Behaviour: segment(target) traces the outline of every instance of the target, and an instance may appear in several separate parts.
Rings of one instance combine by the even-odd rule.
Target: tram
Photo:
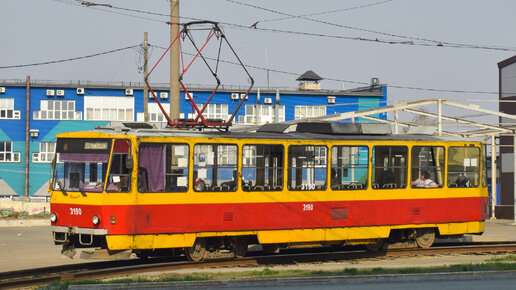
[[[244,257],[249,245],[260,244],[265,251],[276,252],[281,248],[296,247],[363,245],[375,251],[387,243],[412,240],[421,248],[431,247],[435,238],[459,237],[464,234],[483,234],[487,209],[486,148],[483,142],[445,139],[426,135],[395,135],[379,124],[312,123],[306,122],[289,131],[278,125],[266,125],[254,132],[217,132],[151,129],[134,123],[117,128],[98,128],[92,131],[64,133],[57,136],[56,154],[50,183],[52,232],[55,245],[63,245],[63,252],[70,254],[77,248],[92,248],[94,253],[121,254],[134,254],[144,257],[158,253],[173,255],[185,254],[188,259],[196,261],[218,256]]]

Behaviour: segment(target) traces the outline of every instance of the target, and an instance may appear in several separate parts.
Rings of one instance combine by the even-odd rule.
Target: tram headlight
[[[50,221],[53,223],[55,223],[57,220],[57,215],[55,213],[51,213],[50,217]]]
[[[100,217],[96,215],[95,214],[92,218],[92,222],[94,225],[98,225],[100,222]]]

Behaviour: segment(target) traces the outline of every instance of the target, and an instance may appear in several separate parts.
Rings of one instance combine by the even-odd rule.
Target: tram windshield
[[[56,147],[56,156],[54,160],[54,171],[51,185],[51,189],[63,191],[65,193],[69,191],[92,192],[102,192],[104,187],[104,181],[106,176],[112,141],[111,139],[74,139],[68,138],[66,139],[58,139]]]

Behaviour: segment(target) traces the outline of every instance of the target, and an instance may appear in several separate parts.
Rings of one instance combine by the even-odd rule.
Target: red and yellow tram
[[[185,253],[190,260],[201,260],[212,255],[244,256],[249,244],[261,244],[265,250],[274,251],[281,247],[364,244],[375,250],[385,242],[413,240],[421,247],[430,247],[436,236],[444,238],[483,233],[487,210],[486,151],[482,142],[443,139],[425,135],[397,135],[369,131],[382,127],[376,124],[299,123],[295,131],[285,133],[274,126],[266,126],[254,133],[220,132],[196,132],[123,127],[119,128],[100,128],[94,131],[66,133],[57,135],[56,156],[51,182],[51,222],[54,241],[67,252],[76,248],[93,248],[113,253],[135,253],[142,257],[158,252],[172,254]]]

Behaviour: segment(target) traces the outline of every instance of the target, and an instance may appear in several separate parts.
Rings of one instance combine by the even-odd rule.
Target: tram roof
[[[378,133],[368,131],[364,132],[347,132],[341,128],[335,132],[329,131],[319,125],[311,129],[306,126],[300,131],[285,132],[279,129],[277,131],[271,130],[253,132],[239,131],[235,132],[231,131],[226,132],[214,131],[197,131],[193,130],[161,129],[133,128],[125,127],[98,127],[94,132],[100,133],[115,134],[125,133],[141,137],[195,137],[216,138],[259,139],[318,140],[384,140],[413,141],[477,141],[468,138],[444,137],[439,137],[430,135],[416,134],[398,134],[386,133],[384,130]],[[383,124],[376,124],[377,127]]]

